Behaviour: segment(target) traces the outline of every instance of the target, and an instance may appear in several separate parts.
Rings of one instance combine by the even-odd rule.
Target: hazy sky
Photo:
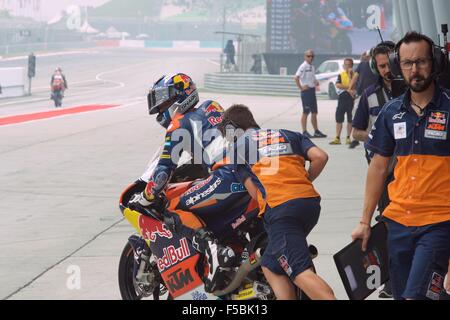
[[[43,19],[48,20],[52,18],[62,11],[71,5],[79,5],[98,6],[104,4],[110,0],[42,0],[42,15]],[[125,1],[127,0],[122,0]]]

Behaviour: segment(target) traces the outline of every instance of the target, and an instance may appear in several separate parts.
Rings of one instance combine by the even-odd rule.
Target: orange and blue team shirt
[[[205,159],[206,155],[203,151],[216,137],[221,137],[221,134],[217,127],[223,120],[224,110],[217,101],[207,100],[197,108],[184,114],[176,114],[166,131],[163,150],[157,165],[152,176],[149,181],[145,190],[147,195],[157,195],[165,188],[172,174],[178,165],[177,161],[183,150],[193,156],[194,161],[200,162],[207,168],[211,168],[214,164],[211,159]],[[172,154],[176,151],[176,157]]]
[[[308,173],[305,168],[305,163],[310,160],[307,155],[308,151],[315,146],[308,138],[299,133],[286,130],[280,130],[260,129],[258,130],[249,130],[242,136],[238,140],[234,145],[235,159],[235,166],[241,183],[245,183],[247,178],[251,178],[259,190],[258,195],[258,202],[260,210],[260,216],[264,214],[267,204],[271,209],[291,200],[303,198],[315,198],[320,196],[308,178]]]
[[[389,185],[388,189],[391,202],[384,212],[384,216],[403,225],[410,227],[416,227],[450,221],[450,145],[449,123],[450,113],[450,91],[441,88],[437,88],[433,99],[425,109],[422,116],[418,116],[411,106],[411,95],[410,91],[387,104],[380,113],[366,144],[366,148],[375,153],[385,157],[396,157],[398,161],[394,173],[394,181]]]

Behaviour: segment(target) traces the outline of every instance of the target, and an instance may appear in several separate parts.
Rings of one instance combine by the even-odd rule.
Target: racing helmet
[[[157,122],[164,127],[167,128],[176,114],[183,114],[193,108],[199,102],[199,98],[196,86],[192,79],[188,76],[181,73],[169,76],[162,76],[153,86],[148,95],[148,103],[149,115],[158,114],[157,118]]]

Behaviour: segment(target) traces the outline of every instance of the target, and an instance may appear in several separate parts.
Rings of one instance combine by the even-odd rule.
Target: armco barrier
[[[172,48],[173,46],[173,42],[171,41],[156,41],[146,40],[145,43],[145,48]]]
[[[97,46],[102,47],[111,47],[115,48],[120,47],[120,40],[99,40],[96,42]]]
[[[121,39],[119,47],[134,48],[144,48],[145,46],[145,42],[140,40],[122,40]]]
[[[218,92],[240,94],[254,94],[280,96],[294,96],[299,97],[300,93],[297,87],[293,76],[266,75],[223,73],[215,73],[213,74],[206,74],[204,84],[205,89]]]
[[[182,41],[148,40],[100,40],[95,43],[99,46],[106,47],[138,48],[165,49],[187,49],[185,50],[194,49],[204,49],[221,50],[221,43],[214,41]]]

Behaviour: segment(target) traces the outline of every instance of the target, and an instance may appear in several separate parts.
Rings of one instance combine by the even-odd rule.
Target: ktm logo
[[[166,284],[167,284],[168,288],[170,292],[174,292],[178,291],[182,289],[194,281],[189,269],[183,271],[180,267],[180,269],[178,269],[174,272],[170,274]]]

